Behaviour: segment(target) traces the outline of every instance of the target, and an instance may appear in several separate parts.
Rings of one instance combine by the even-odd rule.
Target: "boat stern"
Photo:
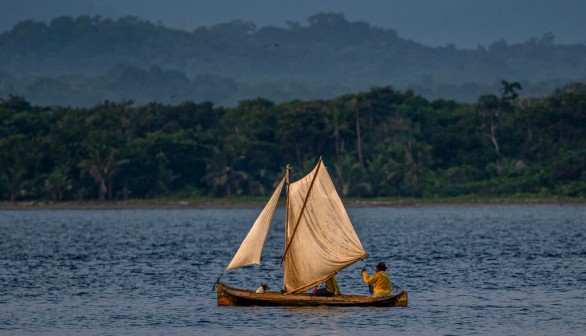
[[[397,295],[395,305],[393,306],[398,307],[406,307],[408,304],[408,295],[407,291],[403,291]]]

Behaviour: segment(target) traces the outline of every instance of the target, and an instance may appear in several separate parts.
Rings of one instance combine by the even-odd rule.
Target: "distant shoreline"
[[[91,210],[158,209],[239,209],[262,208],[265,203],[260,201],[224,200],[200,201],[187,201],[162,201],[140,202],[107,201],[102,203],[96,202],[63,202],[59,203],[37,202],[26,202],[4,203],[0,204],[0,211],[5,210]],[[363,199],[342,201],[347,208],[360,207],[412,207],[443,206],[510,205],[586,205],[586,199],[572,198],[554,199],[550,198],[538,199],[529,198],[525,199],[496,198],[492,199],[413,199],[391,200],[375,200]]]

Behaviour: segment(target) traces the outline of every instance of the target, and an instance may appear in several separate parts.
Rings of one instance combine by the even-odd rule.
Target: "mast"
[[[289,164],[286,165],[286,170],[285,179],[286,189],[285,214],[285,228],[287,228],[289,208],[290,204],[289,199],[289,195],[290,175],[290,171],[292,170],[292,166]],[[286,236],[285,234],[285,246],[287,242]]]
[[[286,167],[285,181],[286,185],[286,189],[285,194],[286,192],[285,209],[285,233],[284,237],[285,243],[285,248],[287,245],[287,232],[289,217],[289,212],[290,202],[289,197],[290,175],[290,171],[292,170],[292,166],[289,164],[287,164]],[[282,289],[286,290],[284,279],[283,280],[283,284]],[[282,258],[281,260],[280,264],[281,266]],[[284,251],[283,255],[283,257],[285,253]]]

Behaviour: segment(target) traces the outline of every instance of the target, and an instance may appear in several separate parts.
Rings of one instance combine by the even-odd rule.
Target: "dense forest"
[[[294,100],[333,99],[344,94],[390,85],[401,90],[411,90],[429,100],[444,98],[473,104],[482,93],[499,91],[499,80],[512,77],[523,85],[522,98],[547,95],[556,88],[575,81],[584,82],[586,77],[586,44],[566,45],[555,44],[555,35],[548,33],[519,44],[509,45],[504,39],[475,49],[458,49],[451,45],[433,48],[402,38],[395,30],[377,28],[363,22],[349,22],[342,15],[329,13],[310,16],[305,24],[290,21],[283,27],[257,27],[252,23],[238,20],[209,27],[203,26],[191,32],[169,28],[133,17],[127,17],[116,20],[88,16],[56,18],[50,22],[23,21],[0,35],[0,97],[15,95],[25,97],[33,104],[48,106],[76,106],[91,107],[105,100],[123,101],[130,100],[142,104],[153,102],[174,105],[186,100],[211,102],[218,106],[233,107],[241,100],[260,97],[279,103]]]
[[[293,179],[307,173],[321,155],[342,197],[403,197],[432,198],[457,196],[498,197],[528,194],[544,197],[586,197],[586,84],[579,83],[563,86],[544,97],[527,99],[519,97],[522,87],[518,82],[502,81],[499,91],[481,96],[472,104],[446,100],[428,100],[410,90],[401,91],[388,87],[373,88],[368,91],[321,100],[295,100],[279,103],[260,98],[240,101],[235,107],[220,107],[208,102],[185,101],[177,104],[118,102],[107,101],[88,108],[35,106],[22,97],[8,96],[0,101],[0,194],[6,202],[35,200],[51,202],[161,197],[167,195],[182,198],[268,195],[288,164],[293,164]]]

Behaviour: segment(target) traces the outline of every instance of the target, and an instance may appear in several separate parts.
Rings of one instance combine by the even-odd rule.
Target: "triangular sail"
[[[284,281],[285,289],[290,293],[307,290],[326,280],[336,272],[367,256],[365,251],[354,229],[340,198],[326,169],[320,160],[312,172],[300,180],[290,184],[288,191],[288,200],[286,236],[286,251],[284,257]]]
[[[238,250],[230,263],[224,272],[240,267],[256,264],[260,264],[260,259],[265,240],[275,211],[278,203],[282,188],[286,179],[283,178],[260,214],[246,237],[241,244]]]

